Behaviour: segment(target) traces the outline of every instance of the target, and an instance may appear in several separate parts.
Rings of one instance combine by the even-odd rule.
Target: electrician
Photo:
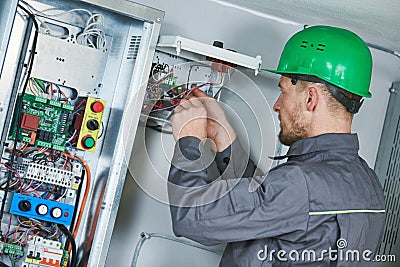
[[[300,31],[291,37],[284,47],[277,70],[268,70],[281,75],[279,83],[281,93],[273,108],[279,114],[280,128],[279,138],[282,144],[290,146],[286,156],[287,162],[272,169],[262,177],[252,161],[248,159],[224,113],[215,100],[196,89],[193,96],[180,102],[171,119],[176,144],[169,175],[169,186],[170,210],[175,234],[208,245],[227,243],[219,266],[369,266],[379,246],[383,233],[385,216],[383,191],[376,175],[358,154],[359,146],[357,134],[351,134],[352,118],[362,104],[361,97],[371,98],[369,90],[372,67],[371,53],[365,43],[356,35],[348,30],[325,26],[313,26]],[[207,174],[203,153],[203,143],[207,137],[215,143],[215,161],[221,174],[220,179],[212,181]],[[254,190],[249,190],[255,181],[260,185]]]

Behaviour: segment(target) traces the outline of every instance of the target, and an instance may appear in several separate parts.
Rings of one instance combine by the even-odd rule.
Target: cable
[[[19,97],[17,106],[19,107],[16,116],[16,122],[19,122],[22,109],[23,98],[25,94],[31,74],[34,60],[35,56],[38,37],[38,31],[39,27],[34,15],[30,12],[24,7],[18,3],[18,7],[24,11],[30,18],[34,22],[35,32],[31,48],[29,64],[25,80],[20,98]],[[8,178],[4,195],[1,206],[0,215],[0,222],[3,218],[5,205],[9,189],[11,177],[11,172],[8,173]],[[11,155],[10,163],[9,165],[13,167],[15,154],[16,153],[17,143],[19,137],[19,133],[18,129],[16,132],[14,145],[13,147],[13,151]]]
[[[106,46],[106,39],[104,31],[104,17],[100,14],[93,14],[87,21],[86,26],[82,33],[78,34],[77,38],[76,39],[79,44],[87,46],[98,49],[104,49]]]
[[[388,53],[397,57],[400,58],[400,53],[390,49],[374,44],[366,42],[367,46],[368,46],[375,49],[380,50],[384,52]]]
[[[94,216],[93,217],[91,228],[87,241],[85,251],[86,249],[84,256],[83,256],[79,265],[86,266],[85,264],[89,257],[95,233],[101,209],[102,202],[106,188],[104,186],[99,197],[97,205]],[[87,255],[87,257],[85,260],[85,255]]]
[[[67,236],[67,238],[71,244],[72,248],[72,255],[71,259],[70,264],[71,267],[76,267],[77,263],[77,248],[74,236],[72,234],[65,226],[61,224],[57,224],[58,227],[61,232]]]
[[[205,83],[204,83],[200,85],[190,89],[189,91],[185,92],[184,91],[185,95],[184,98],[185,98],[190,95],[190,93],[196,89],[198,89],[206,85],[210,84],[211,83],[207,82]],[[154,109],[150,111],[150,113],[159,111],[164,110],[170,109],[174,108],[179,105],[179,102],[175,104],[164,108]]]
[[[84,267],[86,263],[89,258],[91,250],[90,248],[89,250],[84,253],[77,267]]]
[[[168,240],[186,245],[200,249],[220,255],[223,252],[219,251],[216,251],[205,247],[193,242],[178,238],[156,233],[150,233],[142,232],[140,235],[141,237],[138,242],[136,246],[132,262],[131,267],[136,267],[141,248],[142,247],[144,242],[149,239],[152,238],[159,238]]]
[[[85,192],[83,198],[78,215],[78,216],[73,233],[73,236],[76,237],[83,215],[84,211],[84,208],[86,204],[89,193],[90,186],[91,180],[91,174],[90,169],[86,162],[81,158],[77,156],[74,157],[79,160],[83,165],[85,169],[86,173],[86,185]]]
[[[104,125],[102,121],[101,126],[101,132],[98,137],[99,140],[103,135],[104,133]]]
[[[31,10],[36,14],[46,17],[58,17],[66,14],[79,12],[83,12],[88,13],[89,17],[86,21],[83,31],[77,35],[76,39],[77,43],[83,45],[98,49],[104,49],[106,46],[106,37],[104,31],[104,17],[100,14],[94,14],[88,10],[84,9],[74,9],[67,11],[63,11],[57,14],[48,14],[48,11],[55,10],[59,9],[51,8],[46,10],[40,11],[36,9],[26,2],[22,0],[21,2],[23,3]],[[39,24],[45,28],[45,33],[57,38],[62,38],[67,36],[64,35],[55,35],[51,34],[51,29],[47,25],[47,23],[39,19],[37,20],[41,23]]]

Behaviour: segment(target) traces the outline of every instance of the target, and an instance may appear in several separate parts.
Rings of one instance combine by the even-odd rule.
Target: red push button
[[[98,101],[97,101],[93,103],[92,102],[91,108],[93,112],[98,113],[102,112],[104,110],[104,106],[102,102]]]

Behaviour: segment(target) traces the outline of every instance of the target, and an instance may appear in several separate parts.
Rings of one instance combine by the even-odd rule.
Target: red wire
[[[20,184],[20,188],[19,189],[21,194],[22,192],[22,181],[20,176],[18,172],[10,166],[4,163],[0,162],[0,164],[4,165],[5,167],[6,168],[13,173],[14,173],[14,174],[18,179]]]

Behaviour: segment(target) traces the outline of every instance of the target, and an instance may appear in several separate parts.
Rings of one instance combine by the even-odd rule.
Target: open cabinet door
[[[0,150],[1,160],[0,169],[0,218],[1,222],[0,261],[8,266],[36,267],[43,266],[84,266],[104,266],[127,170],[127,163],[130,158],[152,60],[164,12],[125,0],[116,1],[106,0],[55,0],[19,1],[1,1],[2,19],[9,17],[10,26],[2,32],[6,24],[1,23],[2,36],[9,36],[11,27],[14,47],[9,47],[7,54],[2,50],[2,57],[7,59],[5,68],[15,70],[2,77],[1,91],[0,130],[1,135]],[[19,8],[13,25],[12,19],[18,4]]]
[[[0,4],[0,79],[1,77],[1,73],[3,68],[5,55],[7,50],[11,33],[12,27],[14,20],[16,12],[18,0],[11,0],[7,1],[2,1]]]

